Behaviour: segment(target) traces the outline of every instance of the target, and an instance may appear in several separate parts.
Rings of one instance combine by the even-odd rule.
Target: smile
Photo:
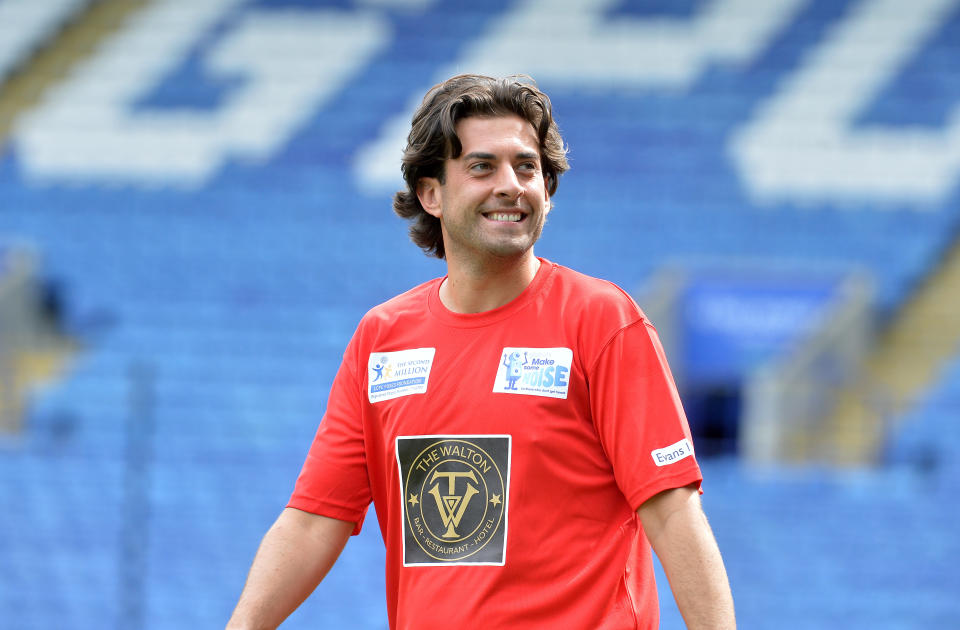
[[[503,222],[518,222],[522,220],[524,216],[521,212],[494,212],[483,215],[487,218],[494,221]]]

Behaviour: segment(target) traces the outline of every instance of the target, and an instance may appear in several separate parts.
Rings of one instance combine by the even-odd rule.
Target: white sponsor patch
[[[368,400],[373,403],[413,394],[421,394],[427,392],[428,380],[436,348],[420,348],[391,352],[382,352],[370,353],[368,361]]]
[[[651,451],[651,455],[656,465],[661,466],[669,465],[693,455],[693,450],[692,443],[687,439],[683,439],[678,442],[669,446]]]
[[[522,394],[567,399],[573,354],[570,348],[504,348],[501,354],[493,390],[496,393]]]

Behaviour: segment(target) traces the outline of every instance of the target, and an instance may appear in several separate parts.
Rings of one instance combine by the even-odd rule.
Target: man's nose
[[[524,190],[519,180],[515,171],[511,166],[506,168],[501,168],[497,174],[496,188],[495,193],[497,197],[504,199],[516,200],[523,194]]]

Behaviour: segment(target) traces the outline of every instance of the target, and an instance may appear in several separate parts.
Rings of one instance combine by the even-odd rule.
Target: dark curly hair
[[[411,220],[410,237],[428,255],[443,259],[445,255],[440,220],[425,211],[417,197],[417,182],[424,177],[433,177],[444,183],[444,160],[458,158],[462,151],[462,145],[455,131],[458,122],[471,116],[492,117],[514,114],[531,123],[538,137],[546,188],[551,196],[556,192],[560,175],[568,170],[567,151],[552,115],[551,102],[530,77],[518,76],[495,78],[479,75],[466,74],[453,77],[431,88],[414,114],[402,160],[402,172],[407,188],[394,194],[393,209],[400,217]]]

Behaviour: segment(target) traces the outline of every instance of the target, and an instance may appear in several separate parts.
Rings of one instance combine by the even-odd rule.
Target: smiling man
[[[372,501],[386,547],[387,607],[390,627],[630,629],[657,629],[660,617],[650,547],[658,554],[688,628],[734,629],[733,602],[721,557],[699,502],[700,473],[686,420],[656,332],[630,297],[615,285],[577,273],[533,254],[562,174],[568,169],[565,149],[546,97],[530,80],[461,75],[431,88],[414,117],[403,160],[406,189],[395,194],[394,211],[411,221],[410,238],[429,254],[446,260],[447,273],[368,311],[348,345],[322,421],[288,505],[262,542],[228,628],[275,628],[323,579],[352,533],[358,533]]]

